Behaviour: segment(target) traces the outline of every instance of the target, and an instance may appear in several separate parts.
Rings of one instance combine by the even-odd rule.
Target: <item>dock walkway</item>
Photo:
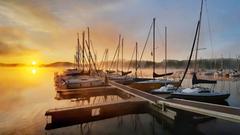
[[[80,92],[80,94],[85,95],[97,96],[105,93],[116,95],[118,95],[124,99],[124,100],[103,103],[91,105],[83,106],[68,107],[48,110],[45,114],[47,117],[47,122],[46,129],[50,129],[82,123],[94,121],[109,118],[115,117],[128,114],[149,113],[149,110],[158,116],[165,116],[165,117],[173,120],[177,120],[182,118],[181,116],[186,112],[190,112],[189,114],[195,113],[208,116],[230,121],[240,123],[240,108],[233,107],[213,104],[194,101],[179,99],[171,98],[173,99],[166,99],[162,97],[155,95],[124,85],[117,83],[113,81],[109,81],[110,86],[104,87],[99,87],[100,89],[91,89],[86,88],[82,89],[76,89],[68,91],[63,90],[58,94],[63,94],[68,100],[68,96],[72,94],[74,95]],[[62,98],[65,99],[65,97]]]
[[[137,97],[141,98],[150,102],[150,103],[158,105],[164,109],[161,110],[167,110],[164,108],[176,109],[191,112],[209,116],[217,118],[240,123],[240,108],[233,107],[220,105],[213,104],[200,102],[186,100],[180,99],[174,99],[176,98],[171,99],[167,99],[154,95],[135,89],[118,83],[111,81],[109,81],[109,84],[123,91],[133,95]]]

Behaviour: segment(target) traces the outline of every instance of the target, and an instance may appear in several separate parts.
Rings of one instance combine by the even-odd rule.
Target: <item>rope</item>
[[[103,61],[106,56],[106,51],[105,49],[103,56],[101,60],[100,66],[99,66],[101,70],[103,63]]]
[[[118,45],[115,51],[113,59],[109,68],[109,71],[113,65],[117,52],[119,49],[120,45]]]
[[[180,82],[177,88],[178,89],[181,85],[185,77],[187,72],[190,65],[191,60],[193,53],[195,45],[197,38],[197,36],[199,31],[200,19],[197,24],[197,26],[195,34],[193,43],[189,58],[186,69],[185,70],[184,74],[181,80],[180,81]]]
[[[141,62],[143,55],[144,52],[149,39],[153,25],[153,24],[152,22],[148,33],[148,34],[147,38],[145,42],[143,50],[141,54],[141,56],[139,60]]]
[[[90,53],[89,55],[89,59],[90,57],[89,63],[91,63],[91,59],[94,67],[94,68],[98,75],[99,77],[99,73],[98,73],[96,65],[92,57],[92,55],[90,51],[90,47],[89,49],[90,46],[87,42],[86,40],[86,44],[88,45],[88,49]]]
[[[214,55],[213,49],[214,51],[213,44],[212,33],[212,29],[210,24],[209,13],[207,4],[207,0],[204,1],[206,1],[205,4],[206,8],[207,20],[208,29],[209,33],[209,37],[211,50],[212,56],[211,56],[213,59]]]
[[[91,39],[90,41],[90,45],[92,49],[94,56],[96,62],[97,58],[97,57],[95,49],[93,47],[93,43]]]

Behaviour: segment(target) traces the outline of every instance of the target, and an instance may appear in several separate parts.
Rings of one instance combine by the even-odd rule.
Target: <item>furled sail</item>
[[[192,85],[197,84],[202,84],[200,83],[204,84],[202,83],[209,84],[215,84],[218,82],[215,80],[207,80],[201,79],[197,79],[196,73],[194,73],[193,76],[192,81]]]
[[[128,71],[126,72],[122,71],[122,76],[130,74],[132,71]]]
[[[168,76],[173,74],[173,72],[161,74],[156,74],[158,73],[153,72],[153,77],[161,77]]]
[[[113,70],[106,70],[106,72],[112,74],[110,73],[115,73],[115,71]]]

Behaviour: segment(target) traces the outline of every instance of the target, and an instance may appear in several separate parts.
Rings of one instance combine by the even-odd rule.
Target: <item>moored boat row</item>
[[[152,90],[152,93],[162,94],[169,93],[171,94],[171,98],[179,98],[183,99],[200,101],[207,102],[218,102],[223,101],[229,97],[230,95],[229,93],[223,92],[217,92],[213,89],[217,81],[213,80],[209,80],[199,79],[198,80],[196,72],[197,70],[197,65],[196,65],[198,49],[199,45],[199,41],[201,21],[202,15],[203,4],[203,0],[202,0],[201,5],[200,16],[199,21],[198,21],[193,44],[188,62],[186,69],[180,83],[181,84],[184,79],[189,67],[193,53],[194,48],[196,48],[196,50],[194,66],[194,72],[192,72],[192,87],[190,88],[180,88],[180,84],[178,87],[176,87],[169,85],[163,87],[159,89]],[[200,84],[204,84],[202,83],[214,85],[213,86],[212,89],[198,86]],[[210,72],[205,75],[212,75],[213,73],[214,72]],[[220,72],[217,73],[223,75],[224,75],[222,71]]]
[[[211,80],[198,79],[197,74],[198,69],[196,63],[199,44],[199,40],[203,5],[203,1],[202,1],[199,20],[197,24],[194,40],[191,51],[187,66],[182,76],[181,80],[176,80],[166,77],[173,75],[173,72],[167,73],[167,29],[165,26],[165,73],[161,74],[156,73],[155,56],[156,47],[155,46],[155,25],[156,21],[155,17],[150,27],[149,33],[153,32],[152,33],[153,42],[152,43],[152,48],[153,48],[151,53],[153,58],[152,63],[152,78],[138,77],[138,69],[141,67],[138,63],[138,49],[137,42],[132,57],[135,53],[136,57],[135,62],[135,76],[131,76],[132,71],[128,69],[124,71],[123,48],[123,39],[120,34],[117,47],[110,66],[101,69],[97,65],[97,61],[93,60],[91,50],[94,50],[91,46],[89,30],[88,28],[88,38],[89,39],[85,40],[84,31],[82,37],[83,41],[82,43],[82,47],[80,47],[79,38],[77,39],[78,43],[77,49],[75,57],[75,61],[77,66],[73,69],[69,69],[65,70],[62,74],[56,73],[55,76],[55,83],[58,88],[70,89],[91,87],[106,86],[108,81],[108,79],[125,85],[128,85],[134,88],[154,94],[170,94],[170,97],[174,98],[178,98],[208,102],[215,101],[221,101],[226,99],[231,95],[228,93],[217,92],[213,89],[217,81]],[[194,66],[194,70],[191,75],[192,75],[192,88],[186,88],[180,87],[188,71],[194,49],[196,49],[195,59]],[[206,76],[211,76],[216,74],[219,76],[240,77],[240,75],[237,71],[229,73],[223,72],[223,70],[219,70],[218,72],[208,71],[203,74]],[[119,56],[121,50],[122,55],[121,70],[119,70]],[[210,88],[201,87],[200,84],[209,84],[213,86],[210,90]],[[142,55],[145,50],[146,44],[145,44],[139,61],[143,60],[142,59]],[[116,69],[113,68],[114,62],[116,65]],[[149,35],[147,39],[148,42]]]

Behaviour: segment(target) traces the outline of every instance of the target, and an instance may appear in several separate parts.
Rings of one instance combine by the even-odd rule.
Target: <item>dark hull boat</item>
[[[192,83],[193,87],[191,88],[184,88],[172,93],[170,97],[177,98],[191,100],[215,103],[225,101],[230,95],[229,93],[217,92],[212,89],[200,87],[196,85],[199,84],[212,84],[214,89],[214,85],[218,82],[214,80],[210,80],[198,79],[196,74],[197,68],[197,63],[196,65],[197,58],[198,46],[199,42],[200,28],[202,13],[203,4],[203,0],[202,0],[201,5],[200,18],[197,24],[197,28],[196,29],[192,47],[189,59],[183,76],[181,80],[181,81],[180,85],[184,79],[190,65],[191,60],[193,53],[195,45],[196,43],[196,50],[195,59],[194,70],[192,79]]]
[[[211,89],[202,87],[195,86],[192,88],[187,88],[181,89],[175,92],[171,93],[171,97],[173,98],[177,98],[191,100],[206,102],[218,103],[219,102],[225,101],[230,95],[229,93],[217,92]],[[200,84],[204,84],[202,83],[209,84],[215,84],[218,82],[214,80],[208,80],[198,79],[195,72],[194,74],[193,74],[192,83],[193,85]]]
[[[199,101],[203,102],[207,102],[218,103],[226,100],[230,95],[229,93],[223,93],[211,92],[210,90],[206,90],[206,88],[188,88],[184,89],[179,92],[173,92],[171,95],[172,98],[177,98],[189,100]]]
[[[195,95],[191,94],[189,95],[181,93],[174,93],[170,95],[172,96],[170,97],[177,98],[191,100],[206,102],[216,102],[223,101],[229,97],[231,95],[229,94],[219,94],[203,95]]]

